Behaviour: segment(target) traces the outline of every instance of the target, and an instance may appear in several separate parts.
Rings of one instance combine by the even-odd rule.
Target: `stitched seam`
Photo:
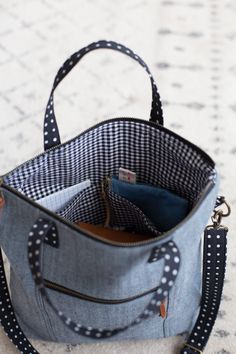
[[[46,308],[45,304],[41,295],[37,288],[35,288],[35,295],[36,301],[38,305],[42,310],[40,311],[42,319],[43,319],[46,327],[49,334],[49,336],[54,342],[56,339],[56,335],[51,321],[50,316]],[[42,255],[41,259],[43,259],[44,251],[42,248]],[[44,263],[42,262],[41,262],[42,264]]]

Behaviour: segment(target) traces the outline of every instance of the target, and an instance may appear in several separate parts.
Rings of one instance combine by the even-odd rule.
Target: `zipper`
[[[159,287],[156,287],[142,293],[129,297],[121,299],[104,299],[91,296],[84,294],[74,290],[68,288],[57,283],[44,279],[44,284],[46,288],[56,291],[65,295],[71,296],[86,301],[103,304],[108,305],[114,305],[126,303],[137,299],[147,295],[155,292],[158,288]],[[167,317],[167,307],[168,297],[166,297],[163,301],[162,299],[159,309],[159,315],[164,321]]]
[[[70,289],[59,284],[46,279],[44,279],[44,283],[45,287],[55,291],[57,291],[63,294],[71,296],[87,301],[104,304],[120,304],[128,302],[135,300],[139,298],[155,292],[158,288],[158,287],[153,288],[149,290],[143,292],[136,295],[121,299],[113,299],[115,300],[108,299],[104,299],[86,295],[77,291]]]

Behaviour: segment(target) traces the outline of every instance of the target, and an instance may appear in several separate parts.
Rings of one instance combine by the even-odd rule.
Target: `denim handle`
[[[48,102],[45,114],[44,123],[44,147],[45,151],[51,148],[60,144],[60,136],[56,120],[54,109],[54,103],[53,99],[54,91],[58,85],[71,70],[82,58],[87,53],[96,49],[112,49],[120,52],[127,55],[139,63],[145,69],[148,74],[150,78],[152,89],[152,106],[150,116],[150,121],[156,122],[163,126],[163,115],[161,102],[157,87],[153,77],[148,67],[144,61],[136,54],[133,51],[121,44],[119,44],[113,41],[100,40],[100,41],[92,43],[78,51],[74,53],[71,57],[66,60],[59,70],[55,78]]]
[[[39,218],[34,224],[29,234],[28,245],[28,258],[32,275],[38,289],[44,299],[62,322],[74,332],[80,335],[96,339],[104,339],[115,335],[137,324],[153,315],[156,315],[161,303],[168,295],[177,277],[180,265],[180,254],[176,244],[172,241],[167,242],[158,247],[153,248],[147,262],[151,263],[156,262],[164,258],[164,263],[163,272],[160,284],[152,298],[142,313],[126,326],[110,329],[98,329],[91,326],[86,327],[79,323],[72,321],[70,317],[66,316],[60,309],[56,308],[47,293],[44,283],[41,267],[41,250],[43,242],[46,237],[49,238],[51,234],[54,238],[58,238],[57,226],[49,220],[43,218]]]

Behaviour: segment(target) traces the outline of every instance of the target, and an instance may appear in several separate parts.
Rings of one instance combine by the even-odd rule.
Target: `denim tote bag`
[[[218,312],[223,287],[226,257],[226,242],[227,228],[221,224],[222,217],[229,215],[230,209],[223,196],[217,197],[219,177],[212,159],[200,148],[163,126],[162,106],[156,84],[145,62],[131,50],[112,41],[101,40],[93,43],[73,54],[59,70],[56,76],[46,109],[44,124],[44,152],[10,171],[0,179],[0,245],[10,262],[10,295],[4,269],[2,253],[0,259],[0,316],[1,325],[11,341],[21,353],[38,353],[27,338],[75,344],[132,339],[159,338],[183,334],[185,342],[178,353],[185,354],[202,353],[207,343]],[[152,103],[150,120],[124,117],[107,120],[94,126],[67,142],[61,143],[54,110],[53,94],[59,83],[88,52],[101,48],[115,50],[128,56],[141,65],[149,75],[152,91]],[[173,193],[167,202],[172,203],[173,194],[187,201],[188,207],[186,215],[173,226],[160,231],[145,212],[137,205],[103,183],[107,176],[118,176],[121,168],[135,177],[137,185],[146,185]],[[84,227],[84,225],[105,225],[108,203],[111,209],[113,223],[118,229],[108,228],[106,235]],[[148,207],[157,209],[157,213],[164,213],[158,195]],[[120,225],[133,225],[138,235],[123,230]],[[119,233],[115,240],[110,237],[113,231]],[[206,224],[212,214],[212,224]],[[129,235],[126,239],[122,233]]]

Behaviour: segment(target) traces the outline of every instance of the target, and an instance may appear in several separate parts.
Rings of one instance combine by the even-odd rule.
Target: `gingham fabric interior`
[[[144,234],[148,234],[156,236],[160,235],[160,233],[150,219],[134,204],[116,194],[107,188],[106,193],[105,191],[107,203],[105,203],[103,197],[101,197],[101,190],[99,184],[81,192],[61,209],[57,211],[59,215],[73,223],[81,221],[93,224],[104,224],[107,216],[107,211],[110,214],[108,226],[113,228],[117,228],[125,230]]]
[[[196,203],[201,192],[210,180],[214,179],[215,171],[212,162],[204,155],[174,135],[144,121],[132,119],[118,119],[104,122],[94,127],[67,143],[58,146],[54,149],[46,152],[17,168],[3,179],[6,183],[35,201],[48,195],[90,178],[92,184],[86,198],[81,199],[88,209],[86,215],[90,212],[93,217],[93,221],[101,220],[104,216],[104,204],[101,198],[99,190],[102,179],[107,176],[117,175],[120,167],[127,168],[137,173],[137,182],[147,183],[165,188],[187,199],[191,207]],[[67,211],[68,218],[74,221],[73,201],[68,204],[67,210],[64,214],[65,218]],[[80,198],[76,197],[74,205],[79,208]]]
[[[156,236],[160,235],[160,233],[150,219],[135,205],[129,201],[113,192],[108,189],[107,194],[111,211],[110,224],[113,228],[118,226],[126,230],[135,231],[135,232],[145,234],[145,233],[152,234]]]
[[[81,221],[93,224],[100,224],[105,222],[106,216],[106,208],[104,200],[101,196],[101,191],[98,184],[85,189],[84,191],[80,193],[76,196],[60,210],[57,211],[57,214],[68,220],[73,223],[79,221]]]

